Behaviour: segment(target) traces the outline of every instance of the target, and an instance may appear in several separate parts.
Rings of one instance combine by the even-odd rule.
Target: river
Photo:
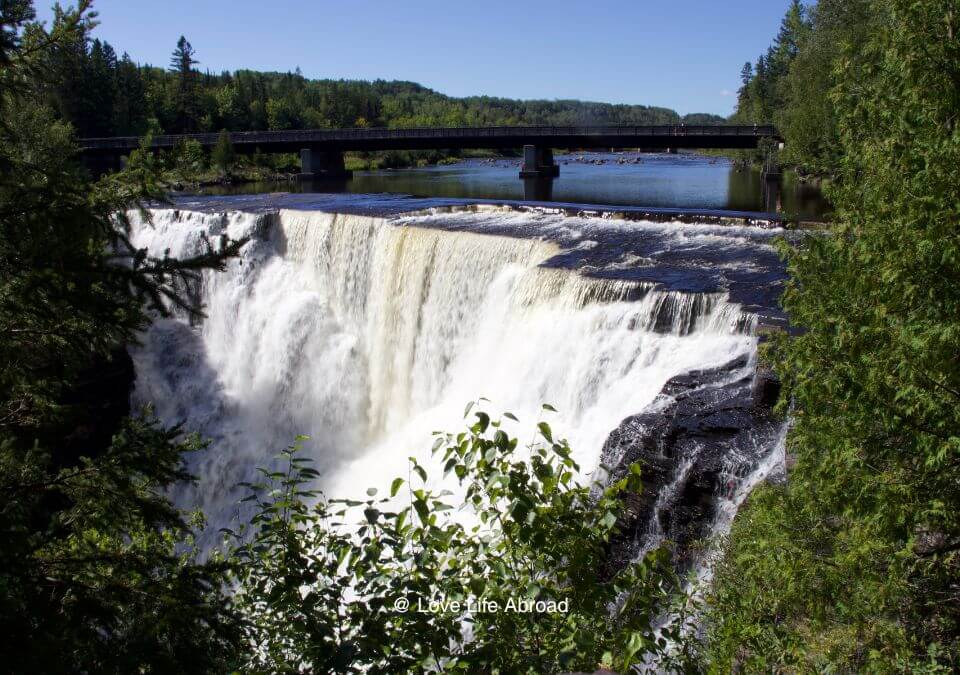
[[[678,154],[621,152],[617,153],[571,153],[556,156],[561,176],[552,180],[522,180],[518,177],[519,159],[467,159],[455,164],[395,170],[357,171],[350,180],[297,183],[262,183],[206,188],[205,194],[235,194],[285,191],[300,192],[341,192],[363,194],[387,193],[429,198],[553,202],[578,204],[746,212],[765,212],[763,181],[757,169],[739,169],[727,158],[685,153]],[[800,180],[795,174],[786,173],[783,180],[779,209],[782,215],[806,221],[820,221],[828,218],[830,207],[818,186]]]

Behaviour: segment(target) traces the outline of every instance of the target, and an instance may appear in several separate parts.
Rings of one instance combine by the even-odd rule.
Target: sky
[[[166,67],[179,35],[184,34],[196,50],[201,69],[216,72],[239,69],[291,71],[298,67],[310,78],[411,80],[451,96],[485,95],[529,99],[576,99],[661,106],[685,113],[704,112],[727,115],[733,111],[742,65],[763,53],[776,34],[789,0],[487,0],[466,2],[454,0],[94,0],[101,25],[93,33],[136,61]],[[53,0],[36,0],[39,19],[50,19]]]

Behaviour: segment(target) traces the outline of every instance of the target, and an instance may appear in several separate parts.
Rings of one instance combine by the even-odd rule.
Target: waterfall
[[[722,460],[722,466],[713,500],[713,515],[705,525],[702,543],[704,547],[695,554],[684,584],[684,610],[682,614],[671,610],[656,618],[653,624],[661,637],[668,627],[679,629],[680,637],[703,639],[702,613],[714,574],[717,559],[722,553],[722,546],[738,512],[755,487],[766,480],[784,480],[786,472],[786,440],[790,423],[782,422],[772,426],[766,423],[762,429],[752,430],[740,445],[730,444]],[[693,454],[681,458],[673,480],[658,496],[644,536],[635,545],[635,559],[639,559],[665,541],[658,519],[670,508],[670,503],[696,459],[696,447]],[[663,654],[656,656],[647,655],[633,670],[638,673],[654,673],[679,672],[665,665],[684,641],[669,638]]]
[[[287,210],[265,213],[206,213],[156,208],[149,223],[134,214],[133,242],[156,255],[184,256],[217,246],[222,237],[251,239],[223,273],[206,272],[192,293],[202,300],[206,317],[192,324],[182,315],[155,321],[132,352],[137,371],[134,404],[154,403],[157,416],[166,423],[182,422],[211,441],[211,448],[190,460],[198,485],[181,487],[174,497],[185,507],[202,507],[213,526],[224,526],[234,514],[239,493],[235,487],[301,434],[311,437],[304,447],[322,475],[322,489],[334,496],[360,496],[368,486],[384,488],[394,476],[406,475],[407,456],[429,457],[432,431],[462,429],[464,404],[481,396],[490,400],[490,411],[512,411],[521,423],[506,422],[507,431],[526,438],[547,402],[560,411],[549,419],[555,433],[569,438],[577,462],[588,472],[597,468],[605,439],[621,420],[650,406],[668,380],[693,369],[718,366],[756,351],[751,321],[723,292],[681,294],[641,280],[596,278],[547,263],[562,251],[558,244],[533,236],[509,236],[435,227],[409,219]],[[494,212],[470,217],[499,218]]]

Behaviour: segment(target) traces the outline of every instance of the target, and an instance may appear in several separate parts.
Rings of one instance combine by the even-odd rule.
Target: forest
[[[958,274],[960,270],[960,138],[957,115],[960,105],[960,4],[953,0],[821,0],[811,7],[792,1],[771,49],[745,68],[736,119],[775,121],[786,138],[785,155],[802,170],[831,178],[827,193],[837,209],[829,234],[781,249],[792,277],[782,301],[796,332],[770,341],[765,352],[786,385],[779,405],[792,422],[787,444],[789,473],[786,483],[761,487],[737,517],[715,580],[706,655],[715,672],[955,672],[960,664],[960,490],[960,400]]]
[[[299,72],[276,73],[245,70],[215,74],[200,71],[197,50],[182,36],[172,54],[169,69],[135,63],[125,52],[121,57],[110,44],[79,33],[70,45],[49,55],[48,67],[54,82],[43,92],[46,99],[62,118],[70,122],[80,137],[89,137],[216,131],[279,130],[321,128],[380,127],[617,124],[723,123],[722,117],[698,113],[682,117],[670,109],[635,105],[617,105],[570,100],[524,101],[482,96],[454,99],[412,82],[389,81],[309,80]]]
[[[618,105],[571,100],[525,101],[483,96],[452,98],[412,82],[309,79],[297,71],[281,73],[244,70],[214,74],[202,70],[196,49],[182,36],[172,52],[168,69],[135,63],[127,53],[118,56],[114,47],[80,30],[68,43],[44,55],[47,83],[35,92],[60,118],[70,122],[79,137],[134,136],[199,132],[381,127],[625,124],[724,124],[723,117],[700,113],[682,116],[669,109],[637,105]],[[207,157],[199,146],[184,147],[166,158],[169,183],[222,180],[228,174],[233,179],[266,179],[297,173],[294,156],[239,158]],[[439,162],[456,153],[449,151],[397,151],[374,153],[351,153],[347,168],[387,168]]]
[[[736,110],[730,121],[738,123],[774,123],[785,139],[781,160],[804,174],[828,177],[838,171],[842,151],[839,134],[838,106],[835,97],[837,88],[851,65],[862,57],[864,44],[873,31],[883,29],[884,14],[875,11],[870,0],[823,0],[808,6],[797,0],[792,0],[771,47],[754,62],[747,62],[743,66]]]

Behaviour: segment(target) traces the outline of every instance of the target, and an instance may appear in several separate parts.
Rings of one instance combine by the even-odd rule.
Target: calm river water
[[[406,169],[355,172],[352,179],[337,182],[252,184],[204,189],[205,194],[233,194],[278,191],[311,192],[386,193],[439,198],[566,202],[579,204],[766,212],[761,176],[758,170],[737,170],[729,159],[688,154],[622,153],[573,153],[557,156],[561,176],[551,181],[523,180],[518,178],[519,159],[468,159],[453,165]],[[791,173],[784,176],[780,199],[780,213],[805,220],[823,220],[829,212],[829,205],[817,187],[800,181]]]

